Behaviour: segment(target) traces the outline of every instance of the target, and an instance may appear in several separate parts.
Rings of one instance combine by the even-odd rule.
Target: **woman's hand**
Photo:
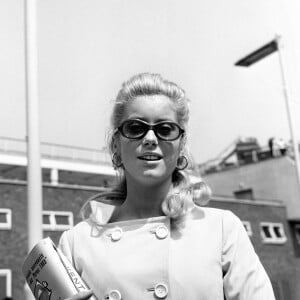
[[[88,291],[79,292],[79,293],[69,298],[65,299],[66,300],[87,300],[93,295],[93,291],[92,290],[88,290]]]

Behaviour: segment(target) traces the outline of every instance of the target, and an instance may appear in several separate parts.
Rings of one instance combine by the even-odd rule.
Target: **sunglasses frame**
[[[122,122],[122,123],[117,129],[122,135],[123,137],[134,140],[138,140],[143,138],[144,137],[145,137],[149,130],[153,130],[153,131],[155,135],[159,140],[166,141],[174,141],[176,140],[185,133],[185,130],[180,127],[179,124],[176,123],[171,121],[163,121],[153,124],[149,124],[148,122],[138,119],[129,119]],[[143,124],[147,126],[148,127],[146,131],[140,136],[135,138],[126,136],[123,129],[125,124],[132,121],[135,121]],[[156,131],[156,127],[161,124],[171,124],[179,129],[179,133],[177,137],[175,138],[169,139],[163,138],[159,136]]]

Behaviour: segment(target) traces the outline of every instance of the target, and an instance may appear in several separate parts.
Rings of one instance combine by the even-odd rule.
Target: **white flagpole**
[[[37,43],[37,24],[36,0],[25,0],[24,4],[25,36],[25,75],[26,101],[27,149],[27,205],[28,227],[28,251],[42,238],[42,186],[40,160],[39,122],[38,83],[38,66]],[[34,299],[27,285],[25,285],[25,298],[28,300]]]
[[[28,220],[28,249],[30,250],[42,237],[42,186],[40,160],[39,122],[38,87],[37,37],[37,29],[36,0],[25,0],[24,6],[25,28],[25,69],[26,91],[27,145],[27,198]]]
[[[282,51],[281,36],[277,35],[276,34],[276,38],[278,50],[278,54],[280,67],[283,86],[283,91],[287,113],[290,132],[293,150],[294,151],[294,155],[296,171],[298,186],[299,198],[300,196],[300,168],[299,149],[298,144],[295,135],[292,116],[289,98],[289,94],[286,77],[284,65],[284,61],[282,53]]]

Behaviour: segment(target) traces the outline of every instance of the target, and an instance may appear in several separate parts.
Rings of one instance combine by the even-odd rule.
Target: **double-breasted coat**
[[[60,240],[59,247],[68,258],[86,283],[93,291],[98,300],[106,299],[117,300],[149,300],[158,299],[181,300],[275,300],[270,281],[258,257],[255,252],[242,223],[234,214],[229,211],[205,207],[195,207],[185,221],[185,226],[171,226],[170,218],[165,216],[111,223],[107,223],[114,209],[114,205],[94,201],[93,206],[99,221],[97,224],[90,220],[82,221],[73,228],[63,233]]]

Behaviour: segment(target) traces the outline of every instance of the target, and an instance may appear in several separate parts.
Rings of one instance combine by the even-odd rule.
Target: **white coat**
[[[202,207],[195,207],[186,221],[184,228],[171,228],[169,217],[156,217],[111,223],[107,223],[114,208],[112,205],[97,202],[96,207],[98,216],[103,225],[96,225],[89,221],[83,221],[70,230],[63,233],[59,243],[59,247],[72,263],[87,284],[93,291],[98,300],[106,299],[117,300],[148,300],[158,299],[181,300],[245,300],[275,300],[270,281],[258,257],[255,252],[241,221],[231,211]]]

